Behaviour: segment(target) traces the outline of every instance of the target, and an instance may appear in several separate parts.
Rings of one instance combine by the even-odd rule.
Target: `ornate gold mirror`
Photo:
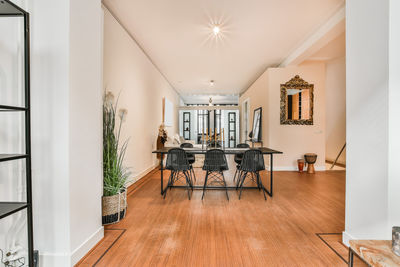
[[[286,83],[281,85],[280,119],[280,124],[297,125],[313,125],[313,98],[314,100],[313,91],[314,85],[309,83],[305,81],[297,75]]]

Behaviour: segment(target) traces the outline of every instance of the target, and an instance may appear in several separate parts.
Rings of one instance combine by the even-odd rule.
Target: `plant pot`
[[[119,222],[120,220],[124,218],[126,214],[127,204],[127,196],[126,189],[122,189],[121,193],[111,196],[103,196],[102,199],[102,221],[103,225],[112,224]]]

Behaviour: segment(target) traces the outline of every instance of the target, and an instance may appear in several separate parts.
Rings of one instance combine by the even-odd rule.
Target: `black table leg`
[[[160,169],[161,173],[161,194],[162,196],[164,192],[163,183],[163,156],[165,156],[161,153]]]
[[[264,187],[263,188],[266,193],[271,197],[273,196],[273,154],[270,154],[270,191]]]
[[[351,248],[349,248],[349,252],[348,265],[349,267],[353,267],[354,256],[353,252]]]

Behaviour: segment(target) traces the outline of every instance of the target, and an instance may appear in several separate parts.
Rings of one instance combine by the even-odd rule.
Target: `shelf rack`
[[[228,139],[228,147],[236,147],[236,113],[234,112],[229,112],[228,115]]]
[[[31,113],[30,106],[30,42],[29,19],[29,13],[19,7],[8,0],[0,0],[0,18],[7,17],[23,18],[24,26],[24,97],[24,106],[22,107],[18,106],[0,105],[0,112],[22,112],[25,117],[25,150],[24,154],[0,154],[0,162],[25,159],[26,169],[26,189],[27,193],[26,198],[26,202],[8,202],[0,201],[0,220],[15,213],[26,209],[27,213],[28,254],[29,267],[37,266],[38,262],[36,257],[34,257],[33,234],[32,192],[31,154],[31,124],[30,117]]]
[[[191,138],[191,133],[190,135],[191,129],[191,116],[190,112],[184,112],[183,115],[183,136],[185,139],[186,140],[190,140]]]

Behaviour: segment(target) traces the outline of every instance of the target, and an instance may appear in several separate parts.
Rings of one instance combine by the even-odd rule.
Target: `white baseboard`
[[[85,256],[104,236],[104,227],[102,226],[95,232],[77,248],[72,252],[71,256],[71,260],[72,266],[79,262],[79,260]]]
[[[298,170],[297,166],[274,166],[273,170],[276,171],[298,171]],[[326,167],[324,166],[315,166],[315,170],[318,171],[326,171]],[[269,166],[267,166],[266,167],[269,171]]]
[[[343,231],[342,234],[342,240],[343,244],[344,244],[348,247],[350,246],[349,241],[353,239],[356,239],[350,235],[350,234],[345,231]]]
[[[128,187],[136,182],[145,176],[150,172],[155,169],[158,165],[158,162],[157,164],[153,164],[153,165],[147,168],[138,174],[134,176],[130,177],[130,178],[126,183],[126,187]]]
[[[39,267],[72,267],[92,249],[104,236],[104,227],[102,226],[86,240],[77,248],[71,253],[53,253],[39,252]]]
[[[43,253],[39,251],[39,266],[42,267],[51,267],[55,266],[60,267],[72,267],[70,254],[66,253]]]

